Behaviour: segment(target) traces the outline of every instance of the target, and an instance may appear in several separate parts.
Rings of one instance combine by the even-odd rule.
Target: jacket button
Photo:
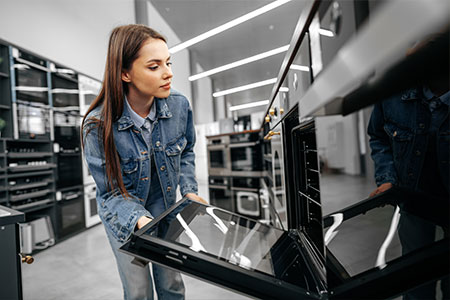
[[[149,152],[145,151],[142,151],[141,154],[143,155],[145,155]]]
[[[172,191],[171,190],[171,187],[169,185],[166,190],[168,192]]]
[[[421,152],[417,150],[415,153],[418,157],[419,156],[421,155]]]
[[[160,169],[162,171],[164,171],[165,170],[165,166],[161,166]]]
[[[397,131],[394,131],[393,135],[394,137],[397,136],[398,132],[397,134]]]
[[[156,147],[159,147],[161,143],[159,142],[161,141],[158,141],[155,143]]]
[[[148,179],[148,177],[144,177],[144,178],[139,179],[143,181],[149,180]]]

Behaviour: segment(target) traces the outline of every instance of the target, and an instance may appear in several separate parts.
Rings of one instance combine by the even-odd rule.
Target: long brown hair
[[[99,146],[102,139],[105,158],[106,173],[108,182],[108,188],[111,190],[119,188],[121,194],[127,197],[129,195],[124,185],[121,170],[119,157],[115,146],[113,132],[113,123],[119,119],[123,113],[124,97],[128,92],[128,88],[127,83],[123,82],[121,78],[121,74],[123,70],[127,70],[131,67],[133,62],[138,58],[138,53],[144,42],[151,38],[166,41],[164,37],[154,30],[144,25],[131,24],[117,27],[112,31],[110,36],[103,82],[100,93],[90,106],[83,119],[82,126],[89,125],[95,125],[94,128],[99,128]],[[97,107],[102,105],[101,115],[100,119],[92,118],[86,119],[86,116]],[[82,148],[84,148],[84,140],[85,136],[82,136]]]

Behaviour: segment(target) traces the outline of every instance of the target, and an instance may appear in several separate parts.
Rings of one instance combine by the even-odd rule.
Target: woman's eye
[[[167,62],[167,64],[166,62],[167,66],[172,66],[172,62]]]
[[[155,70],[159,67],[157,66],[152,66],[148,68],[151,70]]]

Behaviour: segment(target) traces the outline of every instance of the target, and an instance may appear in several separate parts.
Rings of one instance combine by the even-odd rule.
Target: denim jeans
[[[149,264],[144,267],[139,266],[131,263],[133,257],[118,250],[123,244],[118,241],[106,230],[108,238],[115,256],[117,265],[123,288],[124,294],[124,300],[150,300],[154,299],[153,292],[153,282],[154,282],[158,300],[174,299],[184,299],[185,289],[183,281],[180,273],[155,264],[151,264],[153,273],[153,281],[150,273]]]

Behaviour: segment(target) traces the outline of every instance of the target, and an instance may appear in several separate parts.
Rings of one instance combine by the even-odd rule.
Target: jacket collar
[[[134,123],[131,117],[131,114],[129,106],[127,104],[125,99],[124,98],[123,105],[123,111],[121,116],[117,122],[118,122],[118,129],[119,131],[128,129],[134,125]],[[168,118],[172,117],[172,113],[171,113],[167,104],[167,98],[156,98],[155,96],[154,102],[155,100],[154,104],[156,104],[156,115],[157,119],[162,118]]]

